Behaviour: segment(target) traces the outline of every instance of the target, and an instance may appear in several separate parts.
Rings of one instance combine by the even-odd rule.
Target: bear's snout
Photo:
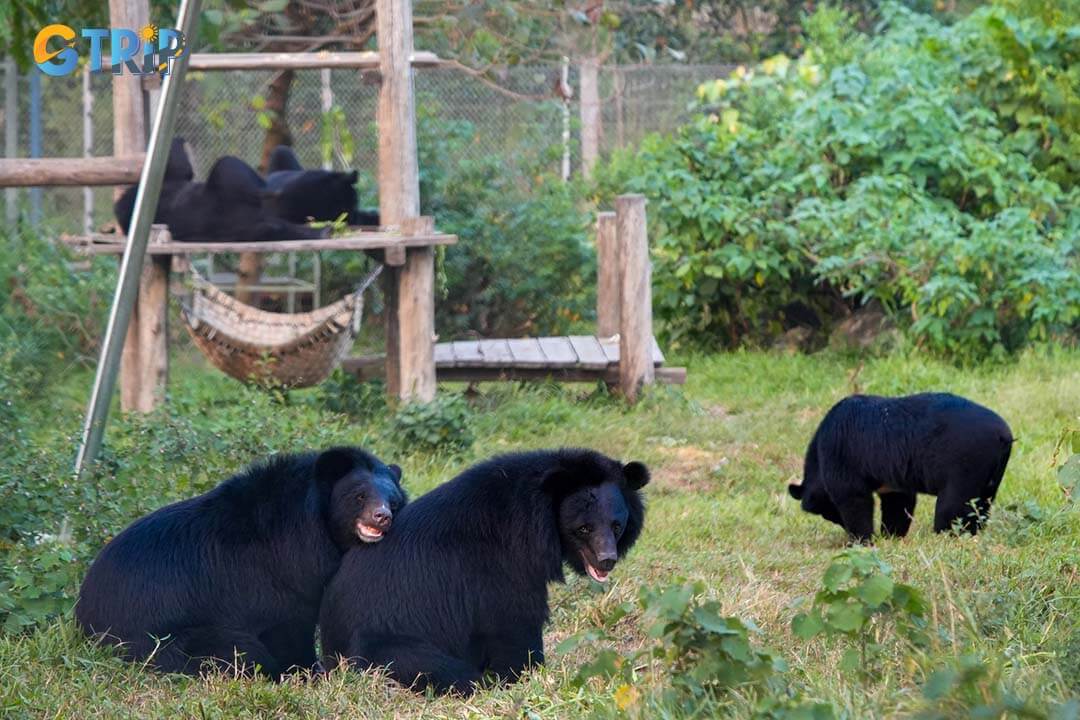
[[[392,524],[393,514],[389,506],[384,502],[374,508],[363,512],[356,522],[356,533],[362,541],[370,543],[379,542]]]

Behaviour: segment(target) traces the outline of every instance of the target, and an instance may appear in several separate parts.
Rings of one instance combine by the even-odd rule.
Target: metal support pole
[[[182,55],[171,63],[171,73],[164,79],[160,101],[156,109],[147,154],[138,186],[127,243],[120,266],[118,281],[103,342],[75,465],[76,476],[80,479],[100,451],[111,398],[115,387],[123,344],[136,300],[151,227],[155,213],[174,130],[179,97],[194,43],[194,36],[201,0],[181,0],[178,16],[179,29],[184,35],[186,47]]]

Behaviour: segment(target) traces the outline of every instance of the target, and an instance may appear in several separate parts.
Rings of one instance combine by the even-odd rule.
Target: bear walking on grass
[[[1008,424],[993,411],[961,397],[945,393],[927,393],[895,398],[854,394],[831,407],[815,433],[805,456],[803,484],[789,486],[790,495],[801,502],[802,509],[844,527],[855,541],[868,542],[873,532],[874,493],[881,497],[881,534],[905,536],[909,529],[919,493],[937,496],[934,523],[935,532],[949,531],[956,524],[975,535],[988,514],[1009,460],[1013,438]]]
[[[161,671],[196,674],[207,660],[222,669],[238,665],[247,672],[256,666],[275,680],[288,670],[315,667],[315,628],[322,591],[350,546],[381,541],[406,498],[400,486],[401,468],[386,465],[362,449],[342,447],[316,453],[277,456],[241,472],[204,495],[170,505],[136,521],[105,546],[84,579],[75,613],[78,624],[88,634],[121,646],[126,659],[149,663]]]
[[[547,583],[563,580],[563,563],[599,582],[605,581],[617,562],[632,547],[642,529],[644,510],[639,491],[650,480],[646,466],[636,462],[623,464],[593,451],[569,449],[504,455],[475,466],[411,503],[396,519],[394,532],[371,551],[350,551],[325,592],[320,621],[324,663],[329,668],[343,658],[359,667],[388,666],[390,675],[407,686],[470,694],[487,673],[501,680],[513,681],[529,666],[543,662],[542,627],[549,617]]]

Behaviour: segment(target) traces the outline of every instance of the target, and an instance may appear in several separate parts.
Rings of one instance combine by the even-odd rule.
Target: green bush
[[[391,430],[398,447],[433,452],[444,450],[466,450],[473,444],[474,437],[471,425],[471,410],[462,396],[445,394],[439,395],[430,403],[410,403],[401,407],[394,417]]]
[[[592,310],[595,284],[595,259],[586,229],[589,220],[578,202],[579,188],[543,171],[530,172],[527,167],[545,165],[544,158],[520,158],[509,164],[497,151],[487,149],[487,143],[469,122],[447,122],[420,108],[418,126],[423,213],[434,216],[440,230],[459,235],[459,244],[446,248],[441,265],[442,296],[435,305],[438,332],[451,338],[465,334],[510,337],[564,332]]]
[[[873,299],[879,300],[921,346],[962,359],[1010,352],[1033,340],[1075,337],[1080,327],[1080,126],[1080,27],[1017,16],[1006,7],[986,7],[950,27],[895,5],[886,7],[884,33],[870,38],[857,33],[834,10],[822,9],[810,27],[809,48],[797,61],[779,56],[699,88],[698,114],[671,137],[649,137],[637,155],[617,157],[600,175],[600,197],[628,186],[651,198],[655,309],[671,340],[712,346],[761,341],[787,327],[792,304],[810,308],[824,324]]]

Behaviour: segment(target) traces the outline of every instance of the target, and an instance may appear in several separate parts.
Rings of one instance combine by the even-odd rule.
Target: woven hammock
[[[338,366],[350,349],[359,329],[363,308],[363,292],[381,272],[381,264],[366,277],[356,291],[334,303],[309,312],[292,314],[267,312],[243,303],[223,292],[193,270],[190,271],[193,287],[191,297],[183,303],[181,315],[188,333],[202,352],[218,369],[240,381],[266,386],[301,388],[320,384]]]

